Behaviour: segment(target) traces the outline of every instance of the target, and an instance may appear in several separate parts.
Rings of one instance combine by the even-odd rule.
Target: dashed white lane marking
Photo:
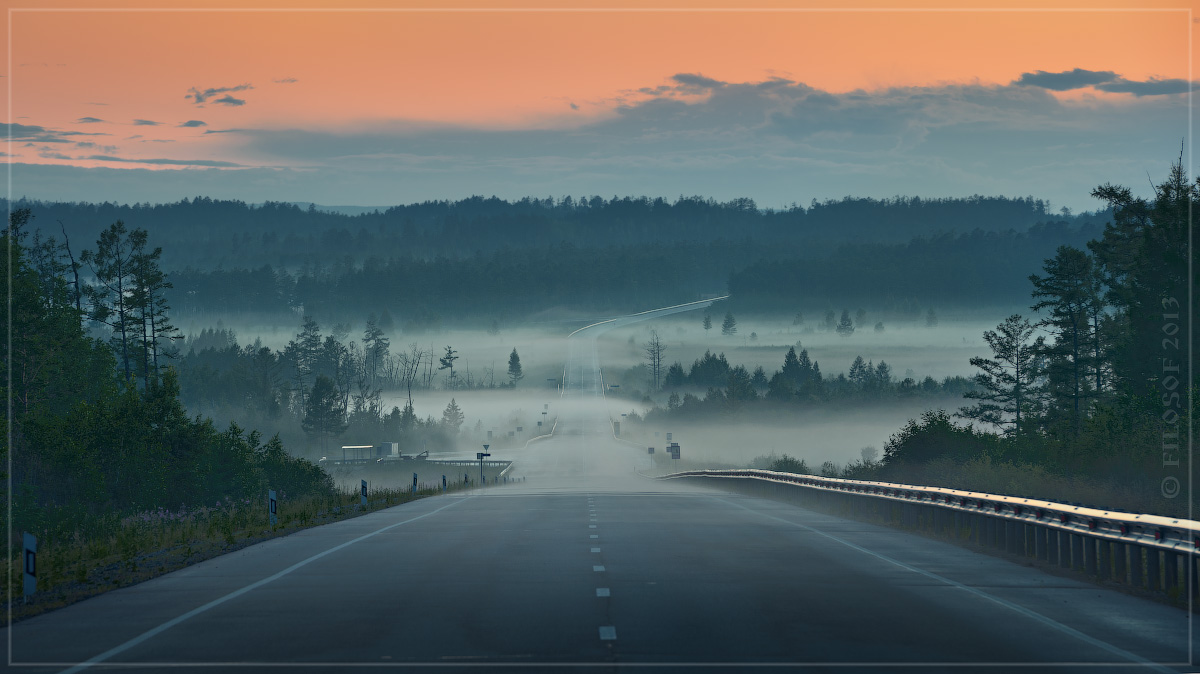
[[[617,640],[615,626],[599,626],[599,635],[601,640]]]
[[[601,552],[601,549],[598,547],[592,547],[591,550],[592,553],[597,553]]]
[[[597,528],[597,525],[595,524],[588,524],[589,528],[593,529]]]
[[[596,597],[610,597],[610,588],[596,588]]]
[[[592,534],[588,536],[591,539],[598,539],[598,534]]]
[[[602,565],[593,565],[593,571],[596,572],[604,572],[606,568]]]

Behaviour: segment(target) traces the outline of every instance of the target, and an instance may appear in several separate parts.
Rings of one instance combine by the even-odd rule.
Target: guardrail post
[[[1122,583],[1128,583],[1127,572],[1127,545],[1120,542],[1112,542],[1113,571],[1115,579]]]
[[[1018,532],[1017,545],[1017,554],[1023,557],[1028,557],[1030,548],[1029,539],[1033,529],[1026,522],[1016,522],[1015,526]]]
[[[1136,587],[1140,588],[1144,587],[1143,560],[1143,547],[1135,544],[1128,545],[1130,580],[1130,584]]]
[[[1034,549],[1034,555],[1036,559],[1044,561],[1048,560],[1047,550],[1046,527],[1038,525],[1033,525]]]
[[[1070,534],[1070,546],[1071,568],[1078,571],[1085,569],[1084,552],[1084,537],[1077,534]]]
[[[1080,545],[1082,549],[1084,560],[1085,570],[1088,575],[1093,577],[1098,575],[1098,551],[1097,540],[1091,537],[1080,535],[1081,542]]]
[[[1096,541],[1098,548],[1098,558],[1099,564],[1098,571],[1099,579],[1104,580],[1108,580],[1112,575],[1112,557],[1111,553],[1112,547],[1112,543],[1105,539],[1100,539]]]
[[[1160,551],[1154,548],[1146,547],[1146,571],[1147,583],[1150,590],[1156,592],[1162,590],[1161,573],[1161,555]]]
[[[1059,530],[1057,533],[1058,552],[1059,552],[1058,560],[1060,568],[1071,568],[1071,534],[1066,531]]]
[[[1163,553],[1164,579],[1164,590],[1169,592],[1179,586],[1179,578],[1178,555],[1172,551],[1166,551]]]

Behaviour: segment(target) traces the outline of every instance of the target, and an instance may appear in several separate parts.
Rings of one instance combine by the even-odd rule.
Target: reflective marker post
[[[268,492],[268,501],[269,523],[273,528],[278,522],[277,515],[277,495],[275,490],[271,489]]]
[[[653,469],[653,456],[655,452],[655,447],[648,447],[648,454],[650,461],[650,468]]]
[[[447,489],[447,480],[446,475],[442,475],[442,489],[444,493]]]
[[[417,487],[418,474],[414,472],[413,475],[412,492],[415,496],[415,494]]]
[[[361,504],[364,509],[367,505],[367,499],[368,485],[365,480],[361,480]]]
[[[24,541],[24,585],[23,589],[24,601],[28,602],[30,597],[36,593],[36,577],[37,573],[36,569],[37,537],[29,533],[24,533],[23,537]]]

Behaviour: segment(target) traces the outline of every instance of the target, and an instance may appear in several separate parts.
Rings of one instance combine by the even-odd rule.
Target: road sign
[[[361,480],[361,504],[364,508],[367,506],[367,502],[368,484],[365,480]]]
[[[277,498],[276,491],[272,489],[268,491],[268,502],[269,522],[272,527],[277,524]]]
[[[484,476],[483,467],[483,459],[491,455],[486,451],[489,447],[488,443],[483,445],[484,452],[478,452],[477,457],[480,462],[480,486],[486,485],[486,480]]]
[[[667,431],[666,435],[666,439],[669,444],[672,440],[672,433]]]
[[[28,533],[24,533],[23,537],[24,541],[24,597],[27,602],[28,598],[36,593],[36,586],[37,566],[36,562],[37,548],[37,539],[35,535]]]
[[[655,448],[653,447],[648,447],[648,454],[652,454],[651,455],[655,453]]]

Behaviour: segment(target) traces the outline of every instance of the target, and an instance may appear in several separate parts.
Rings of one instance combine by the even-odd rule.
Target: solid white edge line
[[[386,526],[333,547],[309,557],[265,578],[209,602],[159,625],[113,648],[65,670],[60,674],[72,674],[102,663],[110,658],[146,641],[177,625],[220,605],[285,576],[292,572],[324,557],[383,532],[432,515],[476,496],[470,495],[429,512]]]
[[[1161,672],[1177,674],[1174,670],[1086,634],[1041,614],[978,589],[928,571],[909,565],[880,553],[872,551],[818,529],[759,511],[713,496],[716,500],[764,517],[797,527],[824,537],[850,548],[909,571],[962,590],[1003,607],[1119,657]]]

